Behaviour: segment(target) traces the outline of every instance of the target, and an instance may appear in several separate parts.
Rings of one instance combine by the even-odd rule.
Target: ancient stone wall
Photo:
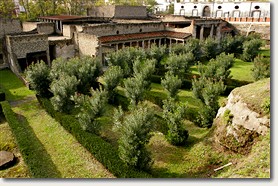
[[[99,43],[97,36],[92,35],[83,33],[78,33],[76,39],[75,43],[77,43],[79,52],[79,55],[82,56],[86,55],[91,56],[96,56],[98,55],[98,51]]]
[[[147,12],[146,7],[142,6],[122,6],[109,5],[105,6],[102,6],[94,7],[88,10],[87,12],[88,16],[96,17],[113,18],[120,18],[131,19],[136,18],[134,19],[146,18],[147,16]]]
[[[41,34],[31,34],[29,35],[23,35],[11,36],[7,36],[8,46],[8,50],[10,53],[15,55],[18,59],[22,58],[26,58],[27,53],[31,53],[45,51],[49,51],[48,40],[48,39],[47,35]]]
[[[37,25],[37,29],[39,34],[45,34],[49,35],[54,33],[55,31],[55,24],[53,23],[38,23]]]
[[[241,34],[246,35],[249,33],[253,32],[257,33],[261,35],[262,39],[270,41],[271,37],[271,29],[270,24],[269,22],[263,23],[259,23],[256,22],[252,23],[231,23]]]
[[[94,26],[90,26],[84,27],[84,31],[82,32],[89,34],[99,36],[105,36],[123,34],[129,34],[145,32],[150,32],[161,31],[165,30],[165,27],[163,23],[123,23],[119,24],[109,24]]]
[[[37,24],[40,22],[24,22],[22,23],[23,31],[23,32],[27,32],[35,30],[37,28]]]
[[[5,35],[10,34],[18,33],[22,32],[22,26],[20,20],[16,19],[4,19],[0,18],[0,38],[3,38]]]

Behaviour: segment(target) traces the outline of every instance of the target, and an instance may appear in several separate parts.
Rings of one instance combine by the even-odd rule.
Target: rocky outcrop
[[[13,164],[14,163],[15,157],[13,153],[5,151],[0,151],[0,170],[6,169],[7,168]]]
[[[269,115],[265,115],[254,110],[259,110],[257,109],[251,109],[249,105],[252,100],[252,96],[248,96],[248,102],[244,99],[244,95],[240,93],[240,89],[246,91],[250,86],[247,85],[237,90],[236,89],[231,92],[227,99],[227,102],[225,106],[220,108],[218,111],[214,124],[216,128],[214,137],[216,142],[224,147],[236,152],[248,153],[253,142],[258,136],[267,134],[270,128],[270,122]],[[263,97],[253,96],[254,99],[261,99],[262,103],[264,99]],[[254,91],[253,94],[257,94]],[[261,95],[267,95],[266,93]],[[262,90],[265,91],[270,91],[268,90]],[[263,86],[262,88],[268,86]],[[249,90],[252,91],[252,89]]]

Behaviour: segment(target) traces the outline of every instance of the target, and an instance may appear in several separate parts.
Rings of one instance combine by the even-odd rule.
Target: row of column
[[[165,45],[165,44],[171,47],[173,43],[174,44],[180,43],[184,44],[186,42],[182,39],[174,39],[160,38],[158,39],[154,39],[133,41],[126,42],[128,41],[116,43],[110,44],[110,45],[115,47],[116,51],[125,47],[135,47],[150,48],[152,44],[156,43],[156,44],[159,48],[161,45]]]
[[[205,25],[201,25],[200,32],[200,38],[198,39],[203,40],[204,38],[204,31]],[[216,35],[217,39],[219,37],[221,37],[221,30],[220,26],[217,27],[216,25]],[[215,26],[213,23],[210,28],[210,37],[213,37],[214,35]],[[195,24],[194,29],[192,34],[193,38],[196,38],[197,36],[197,24],[196,26]]]

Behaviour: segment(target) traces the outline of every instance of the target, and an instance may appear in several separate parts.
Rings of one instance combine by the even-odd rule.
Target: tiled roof
[[[155,32],[138,33],[134,34],[126,34],[109,36],[105,36],[99,37],[99,40],[103,43],[113,42],[118,41],[123,41],[141,39],[150,39],[162,37],[163,38],[167,37],[169,38],[184,39],[190,36],[192,34],[188,33],[186,33],[167,31],[159,31]]]

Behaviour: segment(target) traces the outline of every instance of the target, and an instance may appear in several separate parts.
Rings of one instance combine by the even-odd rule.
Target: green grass
[[[252,72],[251,70],[253,67],[253,62],[245,62],[239,59],[236,59],[234,64],[232,68],[231,69],[231,73],[232,79],[235,79],[240,81],[244,81],[253,82],[254,80],[252,76]]]
[[[23,173],[18,176],[34,177],[44,178],[48,177],[53,178],[110,178],[114,176],[105,169],[85,148],[81,146],[73,136],[66,131],[62,126],[46,113],[46,111],[41,107],[36,99],[26,99],[26,98],[31,96],[34,97],[34,92],[28,90],[20,80],[9,70],[2,70],[0,73],[1,82],[0,83],[1,87],[5,92],[9,101],[17,101],[13,110],[15,113],[14,120],[19,120],[12,126],[12,131],[18,144],[11,143],[12,135],[11,133],[0,133],[2,146],[9,149],[18,147],[27,166],[30,173],[29,175]],[[2,177],[17,177],[18,173],[11,174],[3,173]],[[7,172],[12,171],[14,167],[7,170]],[[23,164],[22,160],[19,164]],[[25,101],[21,100],[25,98]]]
[[[11,152],[17,157],[16,164],[12,167],[0,171],[0,178],[30,178],[30,173],[29,173],[27,165],[26,165],[16,144],[16,141],[12,133],[11,129],[6,121],[2,120],[0,122],[0,151],[7,151]],[[2,117],[1,115],[0,118]]]
[[[97,178],[114,177],[97,161],[96,161],[88,151],[78,143],[76,139],[70,134],[57,122],[45,112],[36,100],[26,103],[20,105],[20,106],[13,108],[16,114],[23,117],[21,121],[24,125],[29,125],[29,127],[25,129],[34,137],[33,144],[37,143],[38,148],[33,149],[32,153],[37,154],[45,154],[43,155],[34,157],[33,162],[35,165],[39,165],[43,162],[41,158],[44,156],[45,160],[43,161],[51,164],[56,168],[49,173],[49,177],[57,176],[63,178]],[[47,166],[43,166],[44,168],[44,175],[47,171]],[[53,172],[56,172],[56,175],[53,175]],[[38,169],[42,169],[39,166]]]
[[[23,82],[18,79],[10,70],[5,69],[0,71],[0,87],[6,94],[6,100],[10,101],[14,101],[21,100],[27,97],[28,96],[33,96],[35,93],[24,86]]]
[[[253,146],[250,154],[249,155],[236,158],[233,158],[233,165],[224,170],[219,174],[215,177],[220,178],[270,178],[270,132],[265,136],[261,136],[257,142]]]

